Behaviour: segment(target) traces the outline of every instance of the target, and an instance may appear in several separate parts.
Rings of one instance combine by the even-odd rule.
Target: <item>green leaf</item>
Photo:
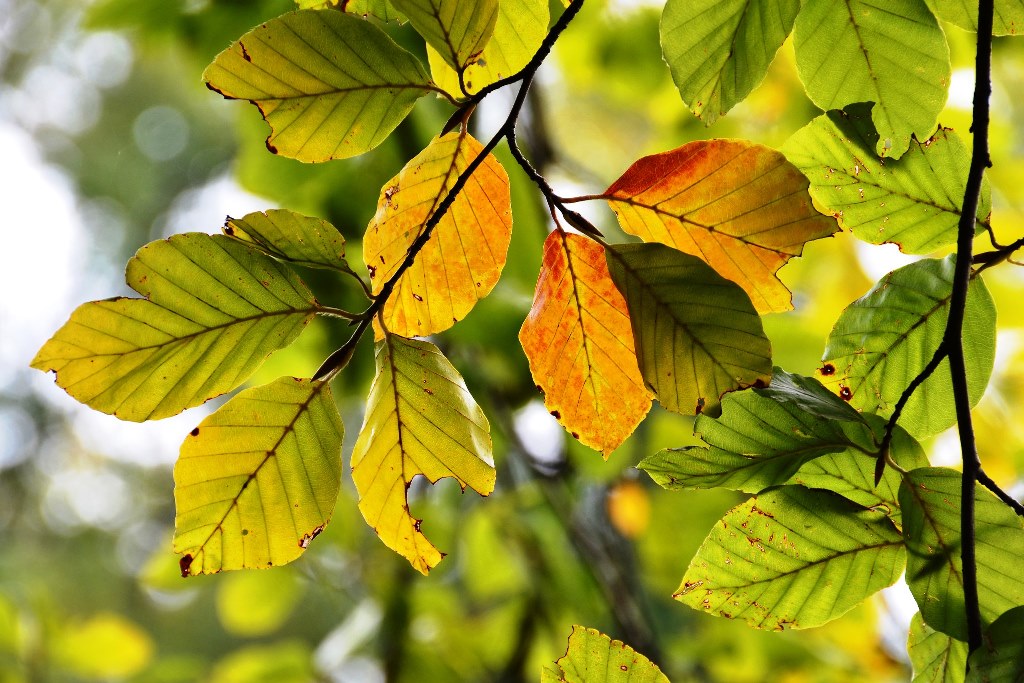
[[[629,309],[641,374],[666,409],[682,413],[716,412],[725,393],[747,387],[767,384],[771,375],[771,347],[748,295],[736,284],[722,277],[700,259],[659,243],[611,245],[606,251],[610,273],[615,284],[625,297]]]
[[[390,0],[396,9],[404,14],[411,24],[448,65],[458,71],[462,71],[472,62],[477,60],[493,34],[498,15],[498,0]]]
[[[313,655],[306,644],[300,641],[284,641],[280,642],[255,645],[239,648],[226,655],[213,666],[206,680],[218,683],[309,683],[316,680],[318,675],[313,669]]]
[[[754,628],[773,630],[816,627],[839,617],[873,593],[896,582],[903,568],[904,557],[902,539],[884,513],[865,509],[833,493],[788,485],[752,498],[731,510],[717,523],[692,560],[675,598],[695,609],[732,619],[741,619]]]
[[[557,660],[553,666],[546,666],[542,672],[542,683],[669,683],[668,679],[654,663],[622,642],[614,640],[596,630],[574,625],[569,639],[566,654]]]
[[[763,79],[773,58],[791,31],[801,5],[800,0],[667,0],[662,17],[660,29],[662,51],[683,100],[695,115],[702,118],[708,127],[743,100]]]
[[[842,227],[852,231],[858,238],[874,244],[895,243],[906,253],[927,254],[956,241],[970,157],[963,140],[951,129],[941,128],[925,142],[911,141],[908,151],[898,160],[879,160],[873,151],[879,138],[870,119],[870,104],[858,104],[820,116],[791,137],[784,147],[785,154],[811,181],[810,192],[818,206],[834,215]],[[990,187],[985,180],[977,213],[977,232],[983,230],[991,212]]]
[[[279,629],[295,610],[302,596],[304,584],[295,571],[281,570],[282,571],[237,572],[228,575],[218,582],[216,598],[216,610],[220,622],[228,633],[245,637],[258,637],[267,635]]]
[[[970,670],[967,679],[968,683],[1020,683],[1024,678],[1024,606],[1019,606],[1006,612],[992,623],[985,633],[981,647],[969,656]]]
[[[365,20],[337,11],[300,10],[269,21],[244,35],[216,58],[202,75],[208,86],[228,98],[248,100],[257,106],[273,130],[266,144],[271,151],[309,163],[359,155],[380,144],[409,113],[418,98],[436,89],[417,59],[394,43],[383,31]]]
[[[495,477],[488,421],[470,394],[461,376],[433,344],[388,334],[376,347],[376,377],[370,392],[364,422],[352,455],[352,476],[360,498],[359,510],[385,544],[408,559],[415,568],[425,575],[444,557],[419,530],[421,522],[410,515],[406,493],[413,478],[420,474],[433,484],[443,477],[454,477],[464,490],[468,485],[485,497],[494,489]]]
[[[926,0],[927,4],[939,19],[953,24],[967,31],[977,32],[978,3],[972,0]],[[1020,35],[1024,30],[1024,0],[994,0],[993,35]]]
[[[896,270],[886,275],[862,298],[854,302],[841,314],[828,339],[820,371],[822,382],[849,400],[852,406],[866,412],[889,416],[903,391],[932,358],[942,339],[947,321],[955,262],[952,255],[943,260],[925,259]],[[971,406],[977,404],[985,390],[994,364],[996,326],[995,307],[981,277],[974,277],[969,286],[963,335]],[[940,432],[956,423],[948,361],[944,360],[933,374],[915,392],[902,413],[899,424],[918,439]]]
[[[365,17],[372,16],[384,22],[404,22],[404,17],[396,11],[389,0],[295,0],[299,9],[320,9],[335,8],[350,14]]]
[[[309,267],[332,269],[347,272],[352,272],[345,258],[345,239],[334,225],[322,219],[306,216],[287,210],[271,210],[264,212],[253,212],[239,219],[229,217],[222,229],[225,234],[252,245],[276,258]]]
[[[959,640],[967,640],[961,563],[960,508],[961,474],[949,468],[922,468],[911,471],[901,487],[899,495],[904,521],[903,532],[908,553],[907,581],[928,625]],[[986,625],[1008,610],[1024,603],[1024,584],[1019,580],[1020,569],[1024,564],[1024,527],[1020,518],[1007,506],[982,487],[976,484],[975,499],[977,579],[981,617]]]
[[[181,555],[182,576],[245,568],[263,568],[285,564],[299,557],[330,520],[340,487],[342,445],[344,429],[327,382],[284,377],[269,384],[243,391],[201,422],[184,441],[174,471],[176,508],[174,550]]]
[[[769,388],[733,393],[723,400],[721,417],[716,419],[701,414],[695,422],[694,431],[708,446],[665,450],[646,458],[638,466],[665,488],[678,489],[723,487],[753,493],[785,483],[805,462],[829,453],[842,452],[847,458],[868,460],[873,467],[875,446],[872,433],[862,416],[812,378],[792,375],[776,367]]]
[[[919,611],[911,620],[907,647],[914,673],[913,683],[963,683],[967,659],[967,644],[935,630],[925,624]]]
[[[470,63],[463,73],[464,88],[471,94],[478,92],[486,86],[517,73],[526,66],[540,47],[547,33],[549,21],[549,8],[546,0],[505,0],[498,3],[498,15],[492,37],[477,60]],[[457,72],[448,65],[438,52],[428,45],[427,51],[432,77],[439,86],[454,97],[464,97]]]
[[[315,298],[290,268],[231,238],[188,232],[146,245],[127,264],[126,282],[146,299],[119,298],[83,304],[41,349],[32,362],[34,369],[57,372],[57,383],[73,397],[95,409],[134,422],[171,416],[239,386],[271,352],[292,343],[319,308]]]
[[[909,147],[912,133],[919,140],[926,140],[934,133],[938,115],[945,103],[951,74],[948,48],[942,31],[933,15],[921,0],[807,0],[796,21],[794,36],[798,71],[811,100],[823,110],[838,109],[855,102],[875,102],[872,116],[879,134],[875,149],[878,156],[900,158]]]

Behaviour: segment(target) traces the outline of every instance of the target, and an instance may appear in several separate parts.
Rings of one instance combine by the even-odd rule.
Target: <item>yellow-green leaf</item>
[[[628,304],[641,375],[666,409],[686,414],[708,412],[715,414],[725,393],[752,386],[767,386],[772,376],[771,347],[758,316],[749,298],[738,285],[725,279],[698,258],[659,244],[611,245],[606,251],[611,277]]]
[[[384,322],[390,331],[405,337],[430,335],[447,329],[466,316],[479,299],[487,295],[497,282],[504,266],[511,235],[511,200],[508,177],[496,158],[490,154],[472,175],[409,268],[404,272],[384,307]],[[376,295],[398,269],[427,221],[460,175],[482,150],[481,144],[466,132],[452,132],[436,138],[382,189],[375,217],[370,222],[363,242],[364,258]]]
[[[543,261],[532,309],[518,334],[535,382],[544,392],[546,407],[574,437],[607,456],[630,435],[650,409],[651,397],[638,368],[628,310],[608,271],[603,248],[591,239],[557,229],[550,234],[545,243]]]
[[[84,679],[121,680],[135,676],[149,665],[155,653],[154,643],[150,635],[135,623],[116,613],[100,612],[83,621],[67,624],[55,639],[52,656],[56,663]]]
[[[967,644],[933,629],[924,622],[921,613],[917,612],[912,619],[908,636],[907,651],[913,668],[914,676],[912,683],[963,683],[968,653]]]
[[[119,298],[83,304],[41,349],[31,364],[35,369],[57,372],[57,384],[78,400],[95,409],[134,422],[171,416],[239,386],[271,352],[292,343],[320,307],[302,281],[285,265],[230,237],[188,232],[146,245],[127,263],[126,282],[146,299]]]
[[[427,52],[432,78],[441,88],[455,97],[464,97],[463,86],[468,94],[474,94],[486,86],[517,73],[526,66],[540,47],[547,33],[550,16],[547,0],[499,0],[497,19],[492,37],[478,58],[469,64],[463,74],[463,81],[460,85],[458,73],[449,66],[438,52],[428,45]]]
[[[404,18],[397,12],[388,0],[295,0],[299,9],[321,9],[334,8],[347,13],[364,17],[372,16],[384,22],[404,22]]]
[[[778,151],[741,140],[694,141],[671,151],[642,158],[633,164],[603,195],[617,215],[622,229],[649,242],[660,242],[703,260],[721,275],[743,287],[759,312],[776,312],[792,309],[790,292],[775,274],[791,258],[801,254],[804,243],[831,235],[838,229],[834,219],[823,216],[814,209],[808,190],[809,180]]]
[[[352,454],[352,476],[360,497],[359,510],[385,544],[408,559],[415,568],[425,575],[444,557],[420,531],[420,522],[409,513],[406,492],[415,475],[424,475],[432,484],[444,477],[454,477],[463,489],[467,486],[486,496],[493,490],[495,478],[488,421],[470,394],[461,376],[434,345],[424,341],[410,340],[389,334],[376,345],[376,376],[369,397],[364,423]]]
[[[248,100],[257,106],[273,130],[267,141],[269,151],[308,162],[317,162],[360,155],[381,143],[411,110],[417,98],[436,90],[419,61],[371,23],[346,13],[331,11],[299,10],[268,21],[243,36],[215,59],[202,75],[208,86],[230,99]]]
[[[460,72],[479,57],[494,31],[498,13],[498,0],[391,0],[392,4],[407,17],[410,23],[427,41],[449,66]]]
[[[182,555],[181,568],[183,576],[245,568],[262,568],[289,563],[298,557],[330,520],[340,487],[341,451],[344,429],[327,382],[284,377],[268,384],[241,392],[193,430],[183,444],[174,470],[176,507],[174,551]]]
[[[336,227],[323,219],[306,216],[287,210],[274,209],[263,212],[253,212],[239,219],[229,217],[222,229],[225,234],[252,245],[276,258],[310,267],[324,268],[351,272],[345,257],[345,240]]]
[[[926,0],[927,4],[939,19],[949,22],[967,31],[977,32],[978,10],[978,2],[971,0]],[[1017,36],[1024,32],[1024,0],[994,0],[993,36],[1010,35]]]
[[[567,653],[557,660],[553,666],[546,666],[542,672],[542,683],[669,683],[668,679],[654,663],[621,641],[614,640],[596,630],[574,624],[568,643]]]

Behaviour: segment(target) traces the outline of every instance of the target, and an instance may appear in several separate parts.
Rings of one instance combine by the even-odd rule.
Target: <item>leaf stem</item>
[[[339,308],[328,306],[322,306],[317,309],[317,314],[345,319],[351,321],[356,321],[361,320],[363,313],[353,313]]]

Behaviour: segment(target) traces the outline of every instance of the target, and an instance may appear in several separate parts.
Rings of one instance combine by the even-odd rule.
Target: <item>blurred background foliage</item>
[[[659,448],[693,443],[692,420],[657,409],[608,461],[564,435],[538,397],[515,335],[530,305],[548,222],[538,195],[505,153],[498,152],[511,177],[516,228],[501,284],[464,321],[438,339],[492,420],[498,487],[486,501],[447,482],[411,488],[413,512],[448,558],[425,579],[384,547],[360,518],[347,474],[333,522],[298,562],[275,570],[181,579],[170,547],[173,513],[171,468],[179,441],[210,410],[209,406],[154,424],[129,425],[79,406],[27,365],[34,352],[80,301],[125,293],[123,263],[141,244],[181,231],[217,231],[226,215],[282,206],[329,219],[345,234],[354,263],[381,186],[438,131],[449,113],[440,101],[424,101],[386,143],[365,157],[312,166],[268,154],[265,125],[248,105],[226,102],[204,88],[199,75],[216,54],[253,25],[293,8],[289,0],[0,0],[0,288],[0,683],[79,681],[228,682],[531,681],[562,652],[573,622],[597,628],[651,656],[674,681],[906,681],[904,642],[913,602],[900,584],[822,630],[767,634],[691,611],[670,599],[690,558],[713,523],[739,498],[728,492],[669,493],[654,487],[631,466]],[[740,137],[777,147],[817,113],[797,81],[789,42],[753,95],[710,130],[686,112],[657,47],[659,8],[646,1],[590,0],[541,72],[520,127],[531,156],[563,196],[601,191],[636,158],[702,137]],[[777,364],[800,373],[812,373],[837,314],[884,273],[907,261],[894,248],[870,247],[842,234],[813,244],[781,274],[795,292],[796,311],[766,318]],[[1024,466],[1024,350],[1021,270],[1005,265],[986,274],[1000,314],[999,354],[992,383],[976,414],[985,470],[1018,495]],[[993,137],[994,226],[1006,243],[1024,228],[1024,101],[1016,96],[1024,79],[1024,43],[996,39]],[[318,320],[295,346],[274,356],[251,381],[258,385],[282,375],[308,376],[348,332],[337,321]],[[955,69],[943,124],[968,134],[974,36],[947,25]],[[372,351],[365,341],[335,389],[348,430],[345,455],[354,443],[372,373]],[[318,271],[307,274],[320,299],[344,307],[353,294],[349,284]],[[958,463],[955,434],[946,433],[926,443],[935,464]],[[509,100],[498,93],[476,116],[480,138],[499,121]],[[615,239],[622,239],[606,206],[587,206],[588,215]],[[424,50],[409,27],[391,28],[392,36],[419,55]]]

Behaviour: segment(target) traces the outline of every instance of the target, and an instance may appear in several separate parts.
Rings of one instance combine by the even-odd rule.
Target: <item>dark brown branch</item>
[[[995,483],[987,474],[983,469],[979,469],[977,477],[979,482],[987,488],[1003,502],[1016,512],[1019,516],[1024,516],[1024,505],[1011,496]]]

